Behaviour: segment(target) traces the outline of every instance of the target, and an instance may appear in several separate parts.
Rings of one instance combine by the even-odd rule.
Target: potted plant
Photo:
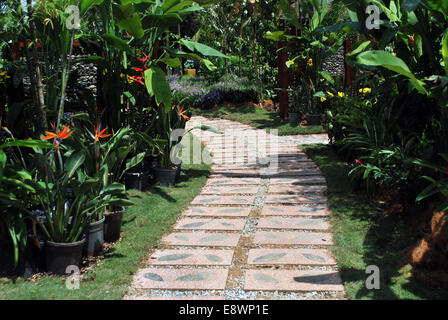
[[[88,200],[87,192],[92,182],[88,179],[75,179],[75,174],[85,160],[86,154],[82,152],[62,155],[61,146],[61,141],[66,139],[73,133],[68,126],[59,132],[47,132],[47,136],[40,138],[46,140],[53,139],[56,150],[45,153],[40,149],[35,149],[34,162],[37,169],[37,178],[33,185],[36,191],[36,197],[44,210],[46,219],[38,221],[47,238],[45,252],[48,271],[58,274],[64,274],[69,265],[79,265],[86,238],[82,234],[87,223],[88,213],[91,208],[85,207]]]
[[[301,121],[302,115],[302,105],[306,103],[306,101],[304,101],[304,98],[300,91],[301,90],[295,89],[297,90],[290,90],[293,94],[293,112],[288,112],[289,122],[292,124],[297,124]]]
[[[32,196],[36,192],[32,182],[32,176],[28,169],[20,147],[37,148],[52,148],[53,146],[47,142],[32,140],[15,140],[10,131],[6,127],[2,128],[12,137],[0,146],[0,247],[0,251],[2,258],[0,264],[0,270],[10,273],[16,273],[23,252],[27,243],[27,228],[25,222],[26,219],[33,219],[30,209]],[[3,149],[9,149],[7,153]]]
[[[98,187],[102,186],[101,191],[94,197],[91,196],[88,203],[88,207],[93,208],[92,210],[93,214],[90,215],[92,223],[89,224],[87,230],[87,252],[88,256],[93,256],[101,253],[104,241],[109,242],[117,241],[120,237],[122,219],[124,211],[124,207],[134,204],[126,199],[126,189],[124,185],[116,182],[106,185],[102,184],[100,179],[95,179],[97,188],[91,188],[91,190],[97,190]]]
[[[74,119],[79,126],[75,129],[76,133],[70,141],[66,141],[71,153],[83,153],[87,156],[81,167],[87,175],[94,178],[99,181],[97,185],[93,185],[89,191],[91,200],[99,201],[101,209],[91,213],[88,229],[88,247],[87,254],[90,256],[100,253],[104,239],[115,239],[117,230],[121,230],[121,222],[124,211],[123,206],[116,203],[125,196],[125,187],[119,183],[128,170],[140,164],[143,160],[145,153],[141,153],[129,158],[129,155],[135,146],[135,142],[132,138],[132,129],[128,127],[122,128],[113,135],[106,133],[107,128],[102,130],[99,123],[94,127],[94,131],[90,132],[86,126],[93,126],[90,120],[84,115],[79,115]]]
[[[156,139],[155,141],[159,143],[159,150],[161,150],[161,156],[160,167],[155,168],[155,172],[156,180],[162,185],[166,186],[175,184],[175,183],[180,177],[182,161],[177,157],[178,153],[181,148],[181,141],[186,132],[185,133],[186,122],[191,118],[186,114],[186,110],[182,107],[175,105],[167,112],[160,116],[160,120],[158,123],[159,132],[163,132],[165,139]]]
[[[184,70],[186,74],[191,76],[196,77],[196,73],[195,64],[193,60],[187,60],[184,64]]]

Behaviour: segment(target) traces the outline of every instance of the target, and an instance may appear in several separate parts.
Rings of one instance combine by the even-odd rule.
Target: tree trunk
[[[29,70],[31,83],[34,88],[34,96],[36,104],[36,109],[38,117],[37,132],[39,134],[48,129],[46,111],[45,101],[45,97],[43,91],[43,86],[41,72],[39,64],[38,55],[37,50],[35,45],[33,45],[32,53],[28,51],[27,42],[25,39],[25,46],[27,54],[27,59],[29,62]],[[32,0],[27,0],[28,10],[28,17],[30,25],[30,30],[31,36],[34,40],[34,30],[32,6]]]

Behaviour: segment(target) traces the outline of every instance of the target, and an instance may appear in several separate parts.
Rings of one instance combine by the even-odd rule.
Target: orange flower
[[[181,107],[183,108],[179,110],[179,115],[184,118],[184,119],[188,121],[189,120],[191,119],[186,115],[185,116],[186,109],[184,112],[184,107]]]
[[[111,136],[111,134],[105,134],[105,132],[107,129],[106,127],[104,130],[100,131],[100,129],[101,127],[99,123],[95,128],[95,132],[94,141],[97,142],[98,142],[100,138],[105,138]]]
[[[58,140],[64,140],[68,138],[73,132],[71,131],[69,126],[65,126],[62,131],[58,132],[57,131],[55,132],[46,131],[47,136],[41,138],[41,140],[46,140],[55,139],[54,144],[56,146],[58,146],[60,141]],[[50,124],[53,129],[55,129],[54,125],[51,122]]]

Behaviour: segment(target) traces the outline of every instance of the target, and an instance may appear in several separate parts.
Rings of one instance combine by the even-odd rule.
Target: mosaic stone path
[[[278,137],[242,124],[226,120],[194,117],[188,126],[207,125],[219,129],[220,133],[192,130],[206,145],[212,156],[212,171],[205,187],[174,225],[171,232],[163,237],[160,245],[150,254],[145,266],[135,274],[133,285],[124,299],[141,300],[173,299],[197,300],[292,299],[345,299],[344,289],[336,263],[330,251],[333,241],[330,231],[329,211],[327,205],[325,178],[313,162],[296,147],[310,143],[328,143],[327,135],[317,135]]]

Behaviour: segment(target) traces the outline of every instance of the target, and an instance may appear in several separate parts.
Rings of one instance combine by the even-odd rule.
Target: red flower
[[[99,138],[105,138],[111,136],[111,134],[105,134],[105,131],[108,129],[106,128],[101,131],[101,126],[98,122],[98,124],[94,129],[95,134],[94,139],[95,142],[97,142],[101,139]]]
[[[132,69],[138,72],[142,72],[145,71],[141,68],[138,68],[134,67]]]
[[[54,139],[54,144],[55,146],[59,146],[60,142],[60,140],[64,140],[68,138],[72,133],[69,126],[65,126],[62,131],[57,132],[53,124],[51,122],[50,124],[55,131],[56,132],[51,132],[47,131],[44,133],[48,134],[40,139],[43,140],[49,140]]]
[[[363,164],[359,159],[355,159],[356,164],[360,165],[364,165]]]
[[[137,59],[143,63],[145,63],[149,60],[151,59],[143,52],[142,53],[144,56],[145,57],[141,59]]]
[[[178,106],[178,111],[180,116],[184,118],[184,119],[188,121],[189,120],[191,119],[185,114],[186,110],[184,112],[184,107],[182,107],[179,111],[179,107]]]
[[[140,83],[140,84],[145,85],[145,83],[143,81],[143,77],[141,76],[139,77],[129,76],[129,80],[130,79],[133,81]]]
[[[414,46],[415,42],[414,36],[412,35],[408,36],[409,38],[409,42],[410,46]]]

